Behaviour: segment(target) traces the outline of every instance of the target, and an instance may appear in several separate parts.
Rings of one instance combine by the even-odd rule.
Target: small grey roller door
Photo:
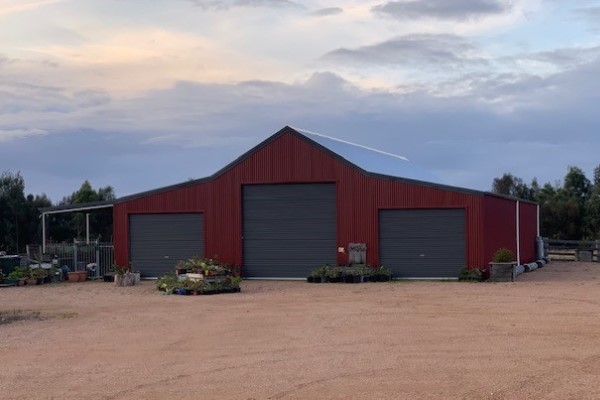
[[[129,236],[130,260],[133,267],[147,277],[156,277],[161,276],[168,272],[174,271],[174,267],[179,260],[186,259],[196,256],[204,257],[204,224],[203,213],[186,213],[184,214],[135,214],[129,216]]]
[[[434,209],[412,210],[380,210],[379,215],[379,228],[380,264],[390,268],[396,277],[405,278],[456,278],[460,269],[465,266],[465,215],[463,209]]]
[[[288,185],[248,185],[243,187],[243,242],[244,260],[243,269],[245,277],[260,278],[305,278],[313,268],[327,264],[336,265],[336,192],[334,184],[290,184]]]

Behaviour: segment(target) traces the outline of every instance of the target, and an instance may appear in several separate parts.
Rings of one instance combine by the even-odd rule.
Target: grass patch
[[[0,325],[4,325],[12,323],[21,321],[25,321],[38,320],[38,321],[45,320],[51,318],[59,318],[63,319],[75,317],[77,313],[66,313],[44,314],[42,312],[33,310],[25,310],[15,309],[13,310],[4,311],[0,310]]]

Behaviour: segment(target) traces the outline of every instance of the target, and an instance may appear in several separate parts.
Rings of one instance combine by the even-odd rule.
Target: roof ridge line
[[[400,159],[404,161],[410,162],[410,160],[406,157],[374,148],[341,139],[334,137],[315,132],[300,128],[292,127],[294,126],[288,126],[291,128],[300,133],[304,132],[313,135],[325,138],[336,141],[342,143],[358,147],[371,151],[390,156]]]

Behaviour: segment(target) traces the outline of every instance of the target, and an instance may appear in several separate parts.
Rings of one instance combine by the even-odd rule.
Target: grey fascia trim
[[[60,208],[50,208],[40,209],[40,214],[45,215],[63,213],[92,210],[107,208],[112,208],[114,203],[110,203],[101,205],[90,205],[86,206],[84,202],[80,206],[73,205],[72,207],[65,207],[61,206]],[[92,204],[94,203],[89,203]]]
[[[507,200],[517,201],[525,203],[535,205],[536,205],[540,204],[534,201],[533,201],[520,198],[499,194],[492,192],[487,191],[482,193],[486,196],[487,196],[499,198]]]

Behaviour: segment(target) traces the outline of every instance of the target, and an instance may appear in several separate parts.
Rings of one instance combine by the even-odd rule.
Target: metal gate
[[[460,269],[465,266],[466,241],[465,226],[465,213],[463,209],[411,209],[407,210],[380,210],[379,215],[379,234],[380,264],[390,268],[393,272],[395,277],[406,278],[456,278]]]
[[[57,261],[57,266],[62,267],[66,266],[71,271],[82,271],[87,270],[91,278],[97,278],[111,272],[114,259],[114,247],[112,243],[92,242],[76,242],[72,244],[64,243],[55,244],[51,243],[46,245],[46,253],[42,254],[42,245],[27,245],[27,254],[29,259],[26,263],[48,262]]]
[[[243,187],[243,252],[244,260],[243,269],[245,277],[258,278],[305,278],[313,268],[327,264],[336,265],[336,184],[286,184],[284,185],[248,185]]]
[[[180,214],[134,214],[129,216],[129,240],[130,262],[133,269],[141,272],[143,277],[156,277],[161,276],[168,272],[174,271],[175,266],[179,260],[190,258],[194,256],[204,257],[204,218],[202,213],[182,213]]]

